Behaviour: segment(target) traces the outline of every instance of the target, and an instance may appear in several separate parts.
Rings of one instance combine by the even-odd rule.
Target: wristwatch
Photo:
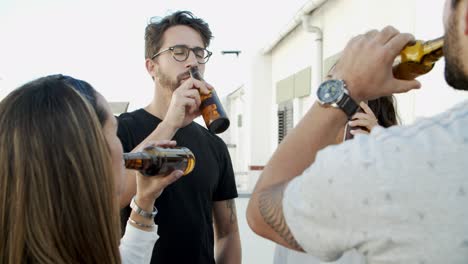
[[[344,111],[349,120],[356,113],[360,106],[349,96],[349,91],[347,90],[345,82],[342,80],[331,79],[324,82],[320,85],[317,91],[317,97],[320,104],[325,106],[329,106],[341,109],[343,111]]]
[[[131,199],[130,208],[138,214],[144,217],[144,218],[153,219],[156,215],[158,211],[157,211],[156,207],[153,206],[153,211],[151,212],[146,211],[139,207],[136,202],[135,200],[135,196]]]

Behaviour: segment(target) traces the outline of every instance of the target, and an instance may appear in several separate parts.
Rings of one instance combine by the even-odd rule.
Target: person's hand
[[[403,93],[420,87],[420,83],[416,80],[399,80],[394,77],[392,70],[394,61],[404,47],[415,39],[411,34],[404,34],[389,26],[380,31],[374,30],[370,31],[365,34],[357,36],[350,40],[343,52],[341,57],[332,72],[333,79],[343,79],[347,85],[351,98],[358,102],[362,101],[375,99],[383,96],[387,96],[396,93]]]
[[[350,122],[348,124],[351,128],[350,132],[353,136],[357,134],[369,134],[372,129],[376,126],[378,125],[378,120],[373,112],[365,102],[360,102],[360,106],[363,111],[364,112],[360,111],[353,115]]]
[[[148,209],[148,211],[152,211],[153,205],[155,201],[161,194],[166,187],[174,182],[180,178],[183,174],[183,172],[179,170],[175,170],[170,175],[143,176],[140,172],[136,172],[137,176],[136,178],[137,186],[136,199],[138,202],[138,204],[141,208]],[[170,147],[176,147],[176,141],[163,140],[162,141],[152,142],[148,143],[145,147],[151,146]]]
[[[193,78],[188,78],[173,92],[171,101],[167,112],[165,117],[163,121],[171,127],[175,129],[183,127],[187,125],[200,115],[200,111],[199,109],[201,101],[200,94],[209,94],[211,89],[214,87],[203,81],[197,80]]]

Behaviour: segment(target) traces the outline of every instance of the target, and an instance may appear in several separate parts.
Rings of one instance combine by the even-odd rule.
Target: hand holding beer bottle
[[[219,134],[225,131],[230,126],[230,122],[218,97],[214,89],[208,94],[200,94],[201,103],[200,110],[204,120],[207,127],[211,132]],[[189,70],[191,77],[197,80],[203,80],[199,71],[198,72],[198,67],[191,67]]]
[[[169,143],[174,141],[170,141],[168,144],[159,146],[154,145],[150,145],[144,148],[142,151],[134,153],[124,153],[124,157],[125,167],[128,169],[132,169],[140,171],[144,176],[157,176],[155,175],[167,176],[175,170],[179,170],[183,172],[183,175],[186,175],[194,169],[195,163],[195,158],[192,152],[187,147],[177,147]]]
[[[138,152],[134,153],[124,153],[125,168],[137,170],[141,173],[136,173],[137,186],[137,190],[135,198],[138,205],[149,204],[149,209],[151,209],[154,202],[161,194],[164,189],[184,175],[190,173],[193,169],[195,165],[195,159],[193,153],[186,148],[176,148],[176,141],[162,140],[160,141],[150,142]]]
[[[440,59],[443,55],[443,37],[439,37],[439,38],[425,42],[418,40],[406,46],[395,60],[393,69],[393,73],[396,78],[404,80],[411,80],[432,70],[436,61]]]

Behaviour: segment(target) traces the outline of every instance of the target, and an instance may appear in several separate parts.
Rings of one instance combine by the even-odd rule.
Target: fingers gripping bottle
[[[443,55],[443,46],[444,42],[443,37],[442,37],[424,42],[419,40],[412,45],[408,45],[403,49],[398,57],[397,57],[393,66],[393,74],[397,79],[408,80],[412,80],[419,76],[429,72],[434,66],[435,62],[439,60]]]
[[[200,110],[206,125],[209,131],[218,134],[223,132],[229,128],[230,122],[222,105],[214,89],[209,94],[205,95],[204,94],[200,94],[201,101]],[[197,67],[191,67],[189,71],[192,78],[203,81],[203,79]]]

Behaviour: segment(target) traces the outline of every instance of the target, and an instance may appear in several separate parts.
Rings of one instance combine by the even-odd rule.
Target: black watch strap
[[[342,98],[341,100],[337,102],[337,104],[341,110],[342,109],[345,112],[349,120],[355,114],[359,108],[359,106],[348,94],[344,93]]]

